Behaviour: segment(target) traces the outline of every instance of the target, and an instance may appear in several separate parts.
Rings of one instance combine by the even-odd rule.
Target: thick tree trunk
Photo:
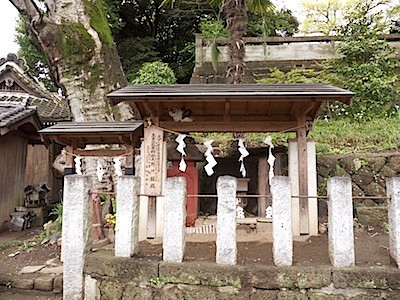
[[[236,84],[241,83],[244,74],[245,66],[244,62],[245,52],[245,45],[243,39],[244,34],[246,33],[247,27],[247,0],[228,0],[223,8],[227,25],[227,29],[229,34],[229,40],[228,49],[230,58],[229,60],[227,74],[229,78],[230,83]]]
[[[110,92],[126,85],[127,83],[113,39],[105,13],[104,0],[44,0],[45,12],[36,5],[34,0],[9,0],[18,9],[26,24],[27,32],[31,40],[45,56],[51,69],[51,74],[56,84],[60,87],[69,104],[74,121],[78,122],[87,121],[105,121],[134,119],[140,117],[138,111],[134,111],[126,104],[111,109],[106,95]],[[101,183],[97,181],[96,175],[97,159],[85,159],[85,173],[91,176],[93,187],[99,190],[112,190],[112,179],[109,172]],[[110,163],[104,168],[109,169]]]
[[[109,92],[124,86],[127,84],[106,17],[103,0],[44,0],[46,11],[42,11],[33,0],[10,0],[19,11],[25,21],[28,34],[31,39],[45,55],[51,70],[51,74],[57,85],[62,88],[64,94],[70,106],[74,121],[108,121],[134,118],[137,112],[133,112],[127,105],[122,108],[112,110],[106,97]]]

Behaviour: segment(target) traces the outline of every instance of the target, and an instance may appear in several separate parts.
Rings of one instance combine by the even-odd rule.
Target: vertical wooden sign
[[[163,130],[155,126],[150,126],[144,129],[144,194],[148,196],[160,196],[162,192],[162,173],[163,167],[162,165],[163,161],[162,157],[163,153]]]

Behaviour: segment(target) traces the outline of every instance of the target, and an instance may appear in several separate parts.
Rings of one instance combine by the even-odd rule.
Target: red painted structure
[[[185,172],[179,171],[179,161],[173,159],[172,165],[167,171],[167,177],[174,177],[178,176],[186,178],[187,188],[187,195],[198,195],[198,170],[196,167],[196,161],[189,161],[185,160],[187,165],[187,168]],[[186,214],[187,212],[186,221],[186,226],[189,227],[194,226],[196,220],[198,215],[198,197],[187,197],[186,202]],[[168,205],[167,203],[164,204]]]

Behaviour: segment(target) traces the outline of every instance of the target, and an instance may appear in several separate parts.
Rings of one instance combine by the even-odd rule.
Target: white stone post
[[[132,175],[123,175],[118,178],[116,193],[116,221],[115,244],[115,257],[130,257],[138,252],[139,230],[139,202],[140,178]]]
[[[400,178],[387,178],[387,196],[389,197],[388,202],[388,210],[389,232],[389,241],[390,255],[396,263],[399,268],[400,260]]]
[[[166,179],[164,189],[165,193],[164,218],[163,249],[163,260],[166,262],[182,262],[185,251],[185,233],[186,211],[186,179],[183,177],[172,177]]]
[[[329,250],[330,261],[334,267],[351,267],[355,265],[354,241],[353,218],[352,188],[351,183],[351,178],[347,177],[333,177],[328,179],[327,187],[329,200],[328,203],[328,228]]]
[[[220,264],[236,265],[237,261],[236,225],[236,202],[237,180],[236,178],[229,176],[223,176],[218,178],[217,183],[218,204],[217,205],[217,229],[216,252],[216,262]]]
[[[273,246],[273,252],[274,262],[276,266],[291,266],[292,264],[293,249],[292,232],[292,225],[291,196],[290,181],[289,177],[280,176],[276,176],[272,178],[271,187],[273,213],[272,218]]]
[[[64,263],[63,266],[63,299],[69,300],[82,299],[83,295],[83,277],[84,255],[88,248],[92,226],[92,205],[91,198],[89,194],[90,188],[89,177],[80,175],[65,175],[64,180],[62,234],[62,243]]]

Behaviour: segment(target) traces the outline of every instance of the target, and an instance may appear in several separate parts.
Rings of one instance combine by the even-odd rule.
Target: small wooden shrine
[[[142,119],[150,119],[152,124],[162,129],[177,132],[296,132],[297,137],[296,142],[297,155],[296,162],[297,173],[295,178],[290,179],[297,181],[298,186],[299,200],[298,220],[294,222],[299,228],[293,230],[303,234],[315,233],[317,202],[313,202],[313,207],[309,207],[308,188],[309,165],[307,158],[307,134],[312,128],[313,121],[322,102],[329,101],[339,101],[346,104],[351,104],[353,93],[349,91],[329,85],[319,84],[272,84],[268,85],[250,84],[235,85],[221,84],[202,84],[198,85],[131,85],[111,93],[108,95],[113,105],[122,102],[130,103],[139,109]],[[314,229],[308,228],[311,222]]]

